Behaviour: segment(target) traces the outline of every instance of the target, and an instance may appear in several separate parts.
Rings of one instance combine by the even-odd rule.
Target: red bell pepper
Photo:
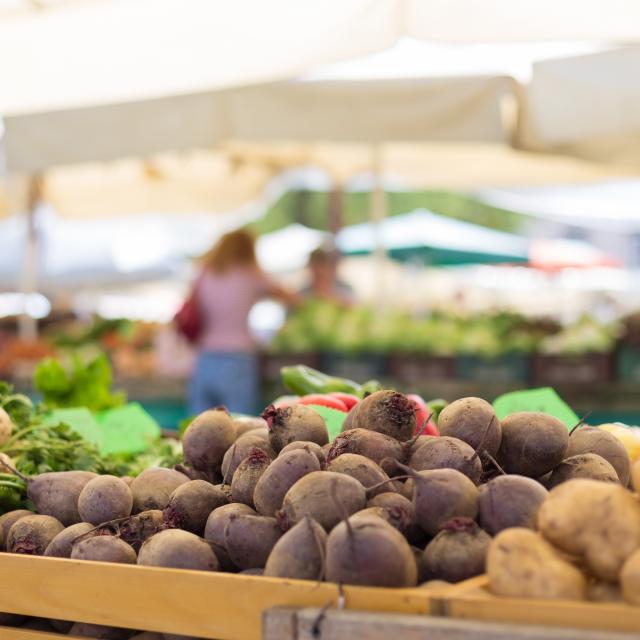
[[[324,406],[347,413],[348,411],[347,405],[340,399],[327,394],[310,394],[301,397],[298,401],[298,404],[309,405],[317,405]]]
[[[334,398],[341,400],[346,406],[348,411],[352,409],[360,400],[357,396],[350,394],[342,392],[332,392],[327,394]]]
[[[435,423],[431,418],[431,411],[423,398],[416,394],[407,394],[407,398],[413,402],[416,408],[416,428],[414,434],[421,432],[423,435],[440,436],[439,432]],[[426,420],[426,425],[423,430],[423,425],[425,425]]]

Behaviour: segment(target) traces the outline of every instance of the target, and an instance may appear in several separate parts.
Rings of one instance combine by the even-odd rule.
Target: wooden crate
[[[439,609],[445,616],[456,619],[543,626],[598,631],[633,633],[635,638],[640,632],[640,608],[622,603],[601,603],[581,601],[512,598],[493,596],[488,589],[488,577],[484,575],[461,583],[447,592],[442,599],[437,598],[431,605],[433,610]]]
[[[342,599],[336,584],[197,571],[190,571],[0,553],[0,611],[30,616],[87,622],[131,629],[171,633],[220,640],[258,640],[261,636],[261,619],[263,612],[273,607],[316,607],[335,606],[342,600],[346,609],[411,614],[430,614],[433,592],[422,589],[397,589],[344,587]],[[0,640],[63,640],[70,636],[0,626]]]
[[[333,610],[273,608],[264,613],[263,640],[387,640],[391,639],[406,640],[630,640],[638,636],[628,634],[536,626],[483,622],[440,617]]]

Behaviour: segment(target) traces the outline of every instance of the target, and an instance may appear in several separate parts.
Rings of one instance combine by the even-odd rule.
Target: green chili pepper
[[[431,400],[426,403],[429,409],[432,414],[432,419],[437,423],[437,421],[441,412],[449,403],[445,400],[440,398],[438,399]]]

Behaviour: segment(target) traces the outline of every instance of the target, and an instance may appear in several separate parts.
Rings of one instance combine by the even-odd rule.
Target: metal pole
[[[374,282],[376,282],[376,306],[380,309],[384,309],[387,303],[386,268],[386,253],[381,224],[387,216],[387,199],[382,176],[383,166],[382,151],[380,143],[374,143],[371,148],[371,159],[373,179],[373,183],[370,198],[370,219],[374,232],[374,245],[373,258]]]
[[[26,303],[26,296],[37,291],[38,270],[38,232],[36,216],[37,209],[40,202],[42,193],[40,176],[35,175],[30,180],[27,213],[27,234],[22,271],[20,275],[20,291],[23,295],[23,299]],[[37,320],[27,313],[24,305],[22,312],[18,319],[18,335],[22,340],[33,341],[37,339],[38,332]]]

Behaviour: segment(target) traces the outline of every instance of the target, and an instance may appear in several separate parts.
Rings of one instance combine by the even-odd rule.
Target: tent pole
[[[380,311],[387,306],[386,277],[386,251],[384,245],[383,233],[381,224],[386,217],[388,204],[383,182],[382,173],[383,169],[381,143],[374,143],[371,147],[371,160],[373,179],[373,184],[370,196],[370,218],[374,232],[374,280],[376,287],[375,304]]]
[[[23,266],[20,278],[20,290],[25,301],[27,295],[35,292],[37,288],[38,246],[38,235],[36,215],[37,208],[41,199],[41,177],[36,175],[30,179],[27,213],[27,234]],[[25,305],[18,319],[18,335],[22,340],[33,341],[37,339],[38,331],[37,320],[27,313]]]

